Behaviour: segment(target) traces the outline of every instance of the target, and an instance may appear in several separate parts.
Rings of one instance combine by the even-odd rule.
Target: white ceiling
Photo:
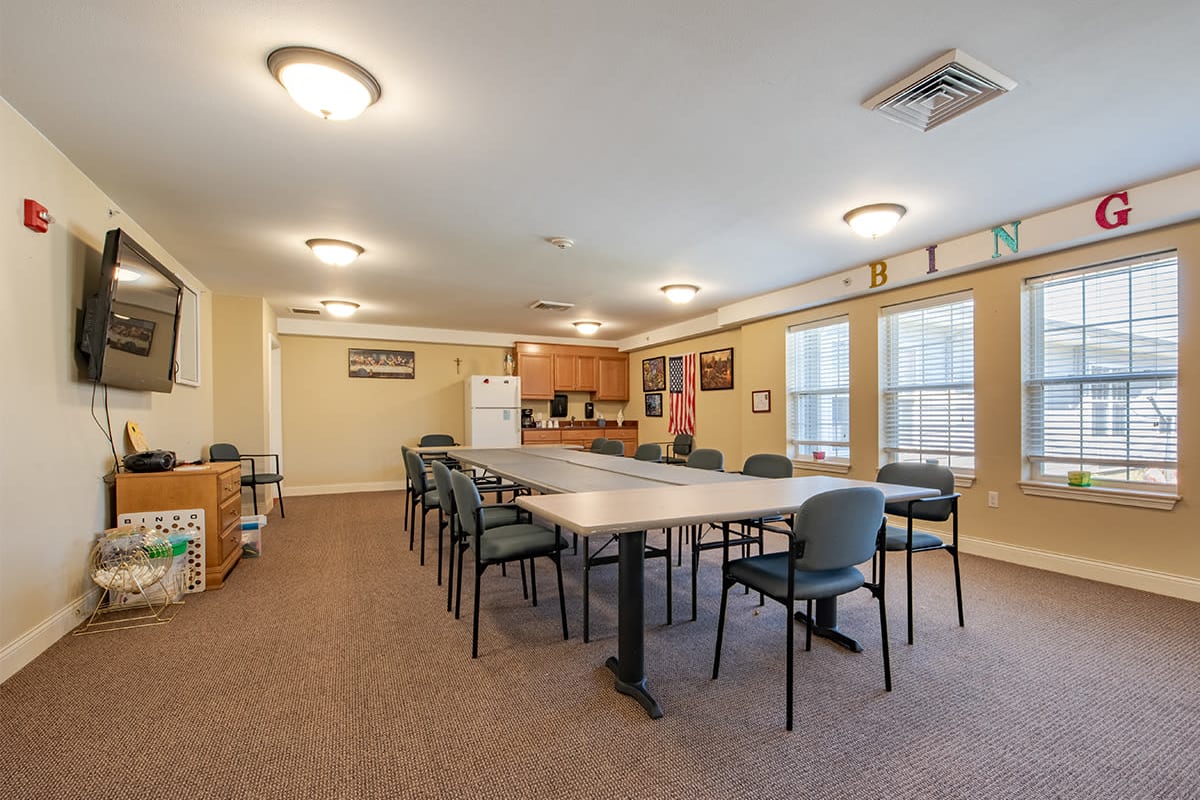
[[[5,2],[0,15],[0,94],[215,293],[264,296],[284,319],[292,306],[317,307],[323,298],[359,301],[358,322],[565,337],[575,319],[601,320],[600,338],[614,340],[709,313],[727,303],[1199,166],[1200,3],[1190,0],[970,3],[924,0],[873,4],[697,0],[406,2],[302,0],[125,1],[109,3]],[[861,101],[951,48],[960,48],[1018,82],[1016,90],[925,134],[862,109]],[[354,122],[325,122],[296,107],[264,67],[268,52],[289,43],[341,52],[370,70],[383,86],[382,100]],[[873,202],[901,202],[910,211],[892,235],[874,242],[856,237],[840,220],[846,209]],[[367,249],[360,261],[340,270],[318,263],[303,243],[312,236],[350,239]],[[691,306],[671,306],[657,290],[670,282],[697,283],[703,290]],[[577,303],[563,314],[527,309],[537,298]],[[544,239],[569,236],[577,246],[561,252]]]

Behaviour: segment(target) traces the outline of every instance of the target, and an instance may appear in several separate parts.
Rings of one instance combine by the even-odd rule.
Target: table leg
[[[646,536],[645,531],[621,534],[618,539],[618,657],[608,657],[604,665],[616,675],[615,686],[617,691],[632,697],[642,705],[651,718],[656,719],[663,717],[662,710],[647,688],[644,659],[644,556]]]
[[[837,620],[837,597],[816,600],[816,608],[814,616],[813,634],[829,640],[853,652],[862,652],[862,645],[856,640],[846,635],[839,630]],[[803,612],[795,612],[795,621],[802,623],[807,623],[807,615]]]

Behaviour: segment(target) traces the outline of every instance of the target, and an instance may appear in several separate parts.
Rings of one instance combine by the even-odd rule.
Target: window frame
[[[796,464],[841,471],[849,465],[851,453],[850,418],[850,336],[849,315],[843,314],[788,326],[785,336],[786,410],[786,453]],[[813,362],[802,362],[803,357],[797,347],[804,336],[815,332],[820,336],[830,333],[844,342],[844,347],[832,357],[832,365],[839,370],[839,380],[833,385],[809,385],[799,371],[807,364],[811,370],[829,369],[829,362],[822,354]],[[799,406],[806,398],[831,398],[830,420],[813,420],[811,411],[806,422],[798,421]],[[822,437],[820,427],[826,424],[844,427],[844,438]],[[823,459],[813,458],[812,453],[819,449],[827,453]],[[838,408],[843,408],[841,421],[837,420]],[[819,417],[824,412],[819,408],[814,411]],[[818,427],[815,431],[809,425]]]

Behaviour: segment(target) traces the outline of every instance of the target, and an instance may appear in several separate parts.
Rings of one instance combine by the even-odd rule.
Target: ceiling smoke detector
[[[948,52],[870,98],[862,104],[865,109],[878,111],[888,118],[921,131],[927,131],[1015,88],[1016,82],[958,49]]]
[[[572,239],[563,237],[553,237],[546,239],[549,243],[562,250],[569,249],[574,245],[574,241]]]

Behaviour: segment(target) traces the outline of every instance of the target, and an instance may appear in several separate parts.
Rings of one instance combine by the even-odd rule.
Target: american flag
[[[670,415],[668,432],[672,434],[695,434],[695,389],[697,373],[697,358],[695,352],[680,356],[669,357],[669,369]]]

